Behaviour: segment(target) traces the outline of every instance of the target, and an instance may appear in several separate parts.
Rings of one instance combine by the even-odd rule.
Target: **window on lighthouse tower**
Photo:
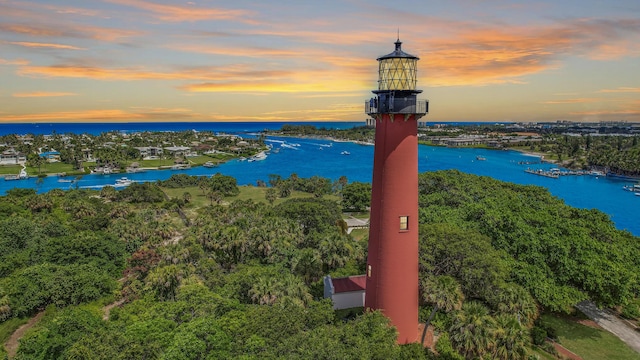
[[[408,230],[408,221],[409,217],[407,216],[400,216],[400,226],[399,230],[403,231],[404,230]]]

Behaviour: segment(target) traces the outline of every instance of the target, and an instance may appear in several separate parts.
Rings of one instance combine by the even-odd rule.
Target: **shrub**
[[[544,344],[545,341],[547,337],[547,331],[539,326],[536,326],[531,329],[531,335],[533,344],[540,346],[540,345]]]
[[[640,319],[640,299],[636,299],[636,300],[624,306],[623,307],[621,313],[622,316],[628,319]]]

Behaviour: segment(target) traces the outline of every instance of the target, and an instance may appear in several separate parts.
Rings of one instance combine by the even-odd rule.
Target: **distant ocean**
[[[57,133],[62,134],[69,133],[98,135],[105,132],[117,131],[127,133],[150,131],[172,131],[176,132],[189,130],[202,131],[210,131],[224,133],[245,133],[258,132],[264,130],[279,130],[284,124],[297,125],[312,125],[318,128],[345,129],[365,125],[365,121],[360,122],[246,122],[130,122],[100,123],[95,122],[83,123],[22,123],[0,124],[0,135],[15,134],[32,134],[36,135]]]
[[[177,132],[189,130],[202,131],[209,131],[225,133],[250,133],[265,130],[279,130],[284,124],[295,125],[311,125],[318,128],[339,129],[347,129],[359,126],[364,126],[366,122],[315,122],[302,121],[298,122],[124,122],[102,123],[95,122],[81,123],[10,123],[0,124],[0,136],[10,134],[26,134],[43,135],[55,133],[62,134],[69,133],[98,135],[105,132],[115,131],[127,133],[150,131],[173,131]],[[426,125],[445,124],[459,126],[485,124],[481,122],[427,122]]]
[[[125,176],[135,181],[151,181],[168,179],[172,174],[181,173],[199,176],[209,176],[219,172],[236,178],[239,185],[255,185],[258,180],[268,181],[270,173],[287,177],[293,173],[303,177],[318,175],[336,180],[344,174],[351,181],[371,182],[374,146],[320,139],[274,137],[270,136],[266,139],[274,148],[265,160],[251,162],[234,160],[214,168],[196,167],[186,170],[153,170],[140,173],[103,175],[85,175],[75,183],[70,183],[71,179],[54,177],[9,181],[0,180],[0,195],[13,187],[34,188],[41,193],[55,188],[68,189],[74,187],[99,189],[106,185],[114,185],[119,177]],[[472,174],[491,177],[499,180],[526,185],[535,185],[545,187],[554,195],[562,199],[569,205],[580,208],[597,209],[609,215],[618,228],[627,230],[636,236],[640,236],[640,223],[637,211],[640,201],[640,197],[621,188],[632,183],[600,176],[565,176],[555,179],[524,173],[526,167],[549,169],[551,164],[522,164],[537,159],[515,151],[504,151],[484,149],[433,147],[421,145],[419,149],[419,172],[453,169]],[[0,134],[17,133],[21,134],[78,133],[98,134],[109,131],[135,132],[140,131],[160,131],[207,130],[226,133],[249,134],[266,129],[280,129],[284,122],[263,123],[148,123],[24,124],[0,125]],[[364,125],[364,122],[299,122],[326,128],[343,129]],[[487,159],[478,162],[478,156]]]

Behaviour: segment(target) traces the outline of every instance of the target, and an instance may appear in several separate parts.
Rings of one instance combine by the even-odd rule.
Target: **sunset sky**
[[[365,121],[364,104],[377,84],[377,57],[391,52],[399,30],[404,51],[420,57],[418,86],[431,104],[427,121],[553,121],[561,119],[580,121],[619,121],[640,122],[640,0],[503,1],[499,0],[399,1],[362,0],[282,1],[45,0],[41,1],[0,0],[0,122],[225,121]]]

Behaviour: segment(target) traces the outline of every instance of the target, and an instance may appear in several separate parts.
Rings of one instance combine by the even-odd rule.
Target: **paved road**
[[[604,329],[612,333],[636,351],[640,353],[640,332],[634,329],[623,321],[612,314],[605,310],[598,309],[596,305],[589,301],[584,301],[579,304],[576,307],[600,326]]]

